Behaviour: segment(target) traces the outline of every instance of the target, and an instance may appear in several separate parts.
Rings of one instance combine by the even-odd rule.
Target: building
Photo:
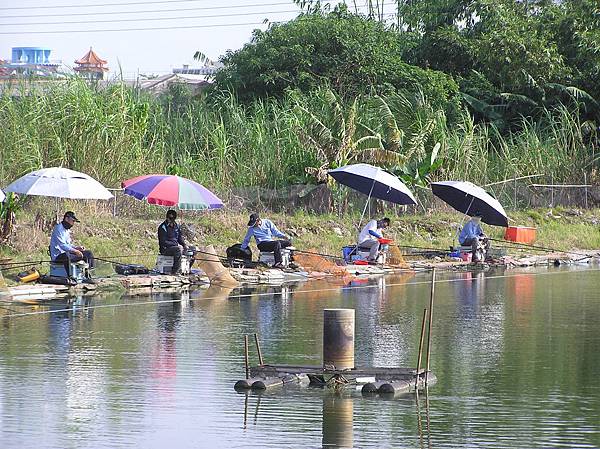
[[[48,48],[38,47],[12,47],[12,63],[34,64],[39,65],[50,65],[50,55],[52,50]]]
[[[199,95],[206,87],[210,86],[211,83],[205,80],[204,76],[194,75],[184,75],[173,73],[146,80],[144,80],[139,83],[139,87],[143,90],[147,91],[155,95],[159,95],[169,90],[170,87],[174,85],[186,86],[190,89],[190,93],[193,97]]]
[[[102,80],[106,71],[110,70],[104,65],[108,62],[100,58],[90,47],[89,51],[81,58],[75,61],[77,65],[74,69],[75,71],[84,77],[93,80]]]
[[[195,68],[190,68],[188,64],[184,64],[182,68],[173,68],[172,73],[180,75],[202,75],[211,76],[215,74],[220,67],[216,65],[206,65],[201,67]]]
[[[12,57],[10,62],[3,61],[0,65],[0,77],[7,77],[32,76],[41,77],[55,77],[58,69],[62,62],[50,59],[52,49],[41,47],[12,47]]]

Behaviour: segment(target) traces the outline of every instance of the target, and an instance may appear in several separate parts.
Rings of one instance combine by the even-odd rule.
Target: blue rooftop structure
[[[50,64],[50,58],[51,49],[42,47],[12,47],[12,63],[37,64],[43,65],[46,64]]]

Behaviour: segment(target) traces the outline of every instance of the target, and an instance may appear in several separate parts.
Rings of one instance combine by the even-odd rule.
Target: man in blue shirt
[[[292,245],[289,237],[285,234],[278,230],[276,226],[268,219],[261,219],[258,213],[252,213],[248,222],[248,230],[241,246],[241,250],[247,250],[250,240],[254,235],[259,251],[273,252],[275,261],[274,268],[282,268],[282,260],[281,249]],[[278,237],[284,240],[274,240],[274,237]]]
[[[489,240],[483,231],[481,225],[481,214],[476,212],[464,226],[459,236],[459,243],[463,246],[472,246],[473,261],[478,262],[485,258],[485,254],[489,250],[490,244]]]
[[[72,211],[68,211],[64,215],[62,222],[57,224],[54,228],[51,236],[49,249],[50,251],[51,260],[55,262],[61,262],[64,264],[66,273],[69,273],[70,263],[85,260],[88,264],[90,268],[94,268],[95,264],[92,252],[86,249],[82,246],[74,246],[72,242],[71,233],[71,229],[76,222],[80,222]]]

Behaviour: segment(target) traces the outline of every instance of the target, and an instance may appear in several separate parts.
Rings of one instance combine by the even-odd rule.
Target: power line
[[[140,31],[166,30],[183,29],[211,28],[245,26],[271,24],[278,24],[283,22],[281,21],[270,21],[264,22],[254,22],[240,23],[224,24],[202,25],[179,26],[157,27],[135,28],[111,29],[101,29],[69,30],[37,31],[0,32],[0,35],[11,35],[34,34],[59,34],[82,33],[107,32],[117,32]]]
[[[284,2],[268,3],[260,3],[244,5],[214,6],[187,8],[165,9],[146,10],[126,11],[91,12],[67,13],[45,14],[30,14],[6,16],[2,16],[3,19],[45,17],[80,16],[89,16],[108,15],[143,14],[173,12],[178,12],[204,10],[235,9],[240,8],[261,7],[287,5],[291,5],[289,0]]]
[[[78,4],[64,5],[40,6],[5,7],[0,8],[0,10],[22,10],[45,9],[68,8],[87,8],[111,6],[129,6],[153,4],[165,4],[180,3],[201,2],[205,2],[209,0],[156,0],[152,1],[132,2],[106,3],[87,5]]]
[[[99,20],[68,21],[58,22],[41,22],[19,23],[0,23],[0,26],[18,26],[41,25],[62,25],[79,24],[102,23],[134,22],[153,21],[176,20],[195,19],[218,18],[244,16],[267,14],[298,13],[301,11],[295,10],[286,10],[284,11],[270,11],[251,13],[233,13],[209,15],[191,16],[164,17],[146,18],[115,19]]]

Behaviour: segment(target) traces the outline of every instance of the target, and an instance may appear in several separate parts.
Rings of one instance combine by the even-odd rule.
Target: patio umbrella
[[[125,194],[132,196],[140,200],[145,199],[150,204],[172,207],[176,206],[181,209],[188,210],[214,209],[223,207],[223,202],[211,192],[200,184],[188,179],[173,175],[167,175],[154,174],[136,177],[122,182],[122,186]]]
[[[501,204],[482,188],[466,181],[443,181],[431,183],[431,187],[434,194],[452,207],[458,211],[471,216],[477,213],[481,214],[483,222],[492,225],[508,227],[508,217]]]
[[[371,197],[401,205],[418,204],[413,195],[403,182],[395,176],[377,167],[367,164],[350,164],[327,172],[338,182]]]
[[[113,198],[113,195],[100,183],[88,175],[83,173],[60,167],[52,167],[31,172],[18,179],[5,188],[5,191],[25,195],[34,195],[50,197],[74,199],[92,199],[107,200]]]

